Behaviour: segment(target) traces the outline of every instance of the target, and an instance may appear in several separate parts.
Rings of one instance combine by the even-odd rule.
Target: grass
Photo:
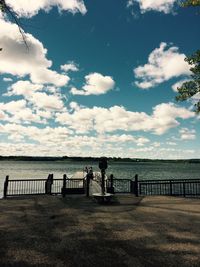
[[[84,197],[69,197],[63,198],[52,196],[44,196],[24,199],[14,198],[0,201],[0,266],[29,266],[56,266],[61,267],[67,266],[96,267],[117,266],[121,267],[128,266],[148,267],[177,266],[187,267],[200,266],[200,199],[189,199],[166,197],[153,197],[137,198],[133,196],[121,196],[116,198],[114,202],[109,205],[100,205],[91,199]]]

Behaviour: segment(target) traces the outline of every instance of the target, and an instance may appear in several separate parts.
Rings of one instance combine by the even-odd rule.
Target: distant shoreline
[[[38,157],[32,156],[0,156],[0,161],[8,160],[13,161],[11,160],[20,161],[75,161],[73,162],[80,161],[86,162],[84,161],[99,161],[100,157],[70,157],[66,156],[60,157],[42,157],[36,156]],[[200,159],[155,159],[135,158],[123,158],[117,157],[119,158],[113,157],[109,157],[107,158],[109,162],[134,162],[132,163],[141,162],[156,162],[175,163],[200,163]]]

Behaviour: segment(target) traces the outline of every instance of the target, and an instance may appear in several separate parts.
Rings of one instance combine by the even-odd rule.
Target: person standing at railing
[[[99,167],[101,171],[101,177],[102,175],[101,179],[101,183],[102,195],[106,194],[105,193],[105,176],[106,170],[108,166],[107,160],[106,157],[102,157],[101,159],[100,157],[99,166]]]
[[[88,175],[88,167],[86,166],[83,171],[87,173]]]
[[[90,184],[92,185],[91,180],[93,180],[94,176],[92,167],[88,168],[90,169],[87,168],[88,172],[87,170],[86,181],[86,195],[89,196]]]
[[[91,181],[92,179],[93,181],[94,176],[92,167],[90,167],[88,171],[88,175]]]

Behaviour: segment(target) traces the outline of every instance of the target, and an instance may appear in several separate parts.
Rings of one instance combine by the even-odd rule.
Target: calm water
[[[97,162],[75,162],[43,161],[0,161],[0,196],[2,196],[3,189],[3,185],[6,175],[9,175],[10,179],[31,178],[47,178],[49,173],[53,173],[55,178],[61,178],[65,172],[69,176],[73,174],[74,172],[83,170],[83,167],[88,166],[92,166],[95,171],[99,171]],[[136,173],[139,174],[139,179],[176,179],[183,178],[187,179],[194,178],[200,178],[200,164],[184,163],[110,163],[107,172],[108,175],[113,173],[116,178],[127,179],[125,178],[132,179]]]

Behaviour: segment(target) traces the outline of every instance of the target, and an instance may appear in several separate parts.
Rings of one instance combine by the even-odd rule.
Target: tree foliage
[[[7,4],[5,0],[0,0],[0,12],[1,12],[7,15],[10,19],[10,20],[14,21],[14,22],[18,27],[20,33],[22,37],[24,43],[27,49],[28,49],[28,47],[25,34],[23,28],[20,23],[17,15],[11,7]],[[1,49],[0,52],[2,49],[1,47]]]
[[[181,87],[178,88],[178,95],[176,96],[176,100],[179,101],[183,101],[188,99],[193,98],[196,103],[194,105],[195,110],[198,114],[200,111],[200,50],[197,50],[194,54],[188,57],[186,57],[185,61],[187,61],[190,66],[191,64],[191,68],[190,69],[192,74],[191,75],[192,80],[183,83]]]
[[[198,113],[200,113],[200,50],[197,50],[194,54],[190,56],[185,58],[185,62],[186,60],[190,66],[191,64],[190,72],[191,70],[191,80],[184,82],[178,89],[178,95],[176,96],[176,100],[179,101],[184,101],[189,99],[193,99],[194,103],[194,110]],[[200,0],[184,0],[186,1],[182,2],[182,7],[195,7],[200,6]]]
[[[187,0],[183,2],[182,5],[183,7],[187,7],[194,6],[192,7],[199,6],[200,6],[200,0]]]

